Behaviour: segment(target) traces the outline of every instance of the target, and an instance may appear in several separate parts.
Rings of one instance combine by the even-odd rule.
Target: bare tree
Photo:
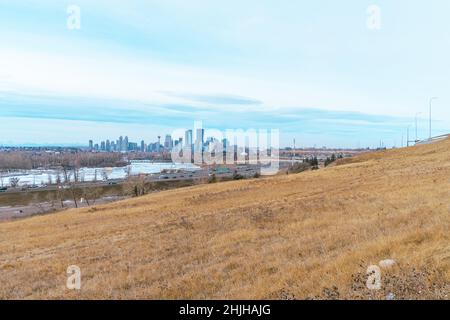
[[[48,177],[48,185],[52,185],[53,183],[53,179],[51,174],[49,172]]]
[[[61,206],[61,208],[64,208],[64,188],[62,184],[60,182],[57,186],[57,198],[59,199]]]
[[[70,182],[70,173],[67,166],[63,166],[62,168],[63,174],[64,183],[66,183]]]
[[[52,193],[48,193],[46,198],[47,198],[48,201],[51,209],[54,210],[55,206],[55,201],[57,200],[56,195]]]
[[[79,167],[74,167],[73,169],[73,173],[74,179],[73,179],[75,183],[76,183],[80,181],[80,171]]]
[[[95,205],[96,200],[100,197],[101,193],[99,188],[96,188],[95,186],[93,187],[86,187],[82,188],[82,196],[85,200],[88,206]]]
[[[39,197],[39,193],[35,193],[33,196],[33,205],[38,209],[40,214],[44,214],[46,212],[45,208],[45,204],[43,203]]]
[[[131,195],[135,197],[141,196],[147,194],[148,190],[146,182],[146,176],[142,174],[135,176],[130,176],[126,179],[125,184],[126,192]]]
[[[9,179],[10,185],[13,188],[17,188],[19,184],[20,180],[20,179],[16,177],[12,177]]]
[[[75,208],[78,208],[77,195],[76,189],[77,191],[76,185],[77,183],[75,182],[73,182],[69,184],[69,189],[73,200],[75,205]]]
[[[56,183],[57,185],[61,185],[62,182],[61,175],[60,171],[58,170],[56,174]]]

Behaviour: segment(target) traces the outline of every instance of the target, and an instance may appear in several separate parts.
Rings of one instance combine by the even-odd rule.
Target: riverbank
[[[115,167],[87,167],[67,169],[43,169],[21,170],[16,170],[0,173],[0,187],[40,187],[54,184],[58,184],[72,182],[96,182],[125,179],[131,175],[148,174],[157,174],[169,170],[195,171],[201,169],[193,164],[181,164],[169,162],[131,161],[128,165]]]
[[[11,189],[0,193],[0,221],[25,218],[32,216],[53,213],[76,207],[87,207],[151,193],[201,184],[249,178],[259,176],[259,167],[250,165],[240,165],[236,166],[204,167],[199,170],[191,171],[178,170],[163,172],[159,174],[152,174],[136,176],[131,176],[127,179],[120,179],[94,182],[86,182],[66,185],[62,188],[54,185],[37,188],[21,188]]]
[[[133,196],[132,190],[133,188],[128,181],[123,181],[119,182],[98,184],[86,183],[78,186],[73,189],[59,189],[55,186],[49,187],[42,189],[0,193],[0,221],[12,220],[30,217],[30,216],[47,214],[59,212],[72,208],[88,207],[112,202],[129,198]],[[145,182],[146,193],[151,193],[193,185],[199,182],[191,179],[192,180],[160,181],[151,181],[149,180]],[[85,196],[89,193],[88,197]]]
[[[65,210],[75,208],[75,202],[72,200],[64,200],[64,207],[59,206],[52,202],[39,202],[21,206],[6,206],[0,207],[0,221],[16,220],[38,215],[42,215],[61,212]],[[96,200],[95,204],[99,205],[117,201],[127,199],[127,197],[114,196],[108,196]],[[89,206],[86,202],[82,202],[77,204],[78,208],[88,207]]]

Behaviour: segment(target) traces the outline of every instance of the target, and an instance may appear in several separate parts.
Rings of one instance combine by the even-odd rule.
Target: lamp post
[[[431,97],[429,101],[429,137],[430,141],[432,137],[432,101],[438,98],[436,97]]]
[[[420,113],[422,112],[417,112],[415,116],[415,140],[417,144],[418,138],[418,115],[422,114]]]
[[[407,147],[409,147],[409,141],[410,143],[409,136],[409,132],[410,126],[408,126],[407,129]]]

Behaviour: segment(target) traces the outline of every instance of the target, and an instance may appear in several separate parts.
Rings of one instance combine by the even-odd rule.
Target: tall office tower
[[[192,134],[193,134],[192,130],[187,130],[185,133],[185,147],[187,146],[191,146],[193,142],[192,139]]]
[[[164,148],[167,150],[171,150],[173,146],[173,143],[171,135],[166,135],[165,139]]]
[[[120,135],[118,142],[118,151],[124,151],[123,148],[124,144],[122,135],[121,137]]]
[[[125,136],[124,143],[124,151],[128,151],[129,149],[129,145],[128,136]]]
[[[141,152],[145,152],[145,143],[143,139],[141,142],[141,146],[140,150]]]
[[[101,151],[105,151],[106,149],[105,141],[101,141],[101,148],[100,146]]]
[[[157,152],[159,153],[160,152],[161,140],[161,136],[158,136],[158,139],[156,151]]]
[[[229,146],[228,140],[225,138],[223,140],[222,138],[223,150],[226,151]]]
[[[178,140],[178,144],[180,145],[181,148],[183,142],[183,138],[180,137]]]
[[[110,140],[106,140],[106,151],[110,152],[111,150],[111,145]]]
[[[93,140],[89,140],[89,150],[92,151],[93,149]]]
[[[204,129],[202,128],[198,129],[197,128],[196,135],[196,139],[195,143],[196,149],[197,151],[201,151],[203,150],[204,138]]]

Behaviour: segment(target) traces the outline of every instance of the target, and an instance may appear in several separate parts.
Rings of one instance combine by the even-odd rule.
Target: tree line
[[[118,153],[103,153],[77,152],[71,152],[55,153],[28,151],[9,151],[0,153],[0,170],[26,170],[44,168],[59,168],[102,167],[124,166],[127,163],[122,159],[122,155]]]

